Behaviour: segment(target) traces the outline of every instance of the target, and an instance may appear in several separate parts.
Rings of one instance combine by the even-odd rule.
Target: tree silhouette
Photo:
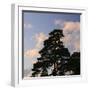
[[[72,75],[80,75],[80,52],[74,52],[71,56],[69,61],[67,65],[67,71],[71,71],[72,70],[73,71]]]
[[[41,56],[42,57],[37,58],[37,62],[34,64],[33,65],[33,70],[32,68],[33,74],[32,72],[32,77],[41,76],[52,76],[50,75],[54,76],[58,76],[66,74],[65,73],[65,69],[66,71],[67,64],[70,58],[70,54],[67,47],[66,49],[64,45],[63,46],[62,38],[64,37],[63,32],[63,30],[56,29],[54,30],[53,31],[49,33],[49,37],[48,39],[44,41],[44,46],[39,52]],[[51,67],[51,73],[49,70]]]

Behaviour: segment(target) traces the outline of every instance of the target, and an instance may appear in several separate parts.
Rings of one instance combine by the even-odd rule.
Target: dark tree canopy
[[[74,52],[71,56],[67,66],[67,70],[70,71],[71,69],[74,73],[72,74],[77,75],[81,74],[80,73],[80,52]]]
[[[33,70],[32,68],[33,74],[32,72],[32,77],[39,76],[37,75],[42,76],[58,76],[65,75],[65,71],[69,70],[73,70],[75,73],[79,73],[80,71],[78,68],[80,67],[79,63],[80,63],[79,57],[81,57],[76,53],[74,53],[70,58],[70,53],[68,49],[69,48],[66,48],[63,44],[62,38],[64,37],[63,32],[63,30],[57,29],[53,30],[53,31],[49,33],[49,37],[46,41],[45,39],[43,46],[44,44],[44,46],[39,52],[41,56],[42,57],[37,58],[37,62],[34,64],[33,65]],[[51,73],[49,70],[51,67]],[[78,63],[78,67],[77,65]]]

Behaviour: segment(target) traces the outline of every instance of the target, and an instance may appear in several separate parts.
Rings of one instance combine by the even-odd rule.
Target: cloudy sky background
[[[39,51],[43,48],[43,41],[49,37],[48,34],[50,32],[54,30],[55,29],[62,29],[65,36],[63,39],[65,47],[67,47],[69,50],[71,54],[76,51],[80,51],[80,14],[62,13],[51,13],[35,12],[25,12],[23,13],[24,15],[23,20],[25,21],[23,22],[24,28],[24,68],[25,70],[29,68],[30,69],[32,68],[33,62],[34,64],[37,60],[37,56],[38,57],[40,56],[38,52]]]

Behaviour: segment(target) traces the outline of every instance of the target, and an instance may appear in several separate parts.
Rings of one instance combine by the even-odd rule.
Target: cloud
[[[54,23],[57,27],[57,24],[59,26],[63,26],[63,30],[73,31],[74,30],[80,30],[80,22],[70,21],[65,21],[61,19],[56,19],[55,18]]]
[[[65,47],[67,47],[70,51],[72,53],[75,51],[80,51],[80,22],[66,21],[59,20],[55,20],[55,25],[61,25],[62,23],[63,27],[63,31],[65,38],[64,36],[63,40]],[[36,43],[34,49],[30,49],[25,52],[25,56],[31,58],[38,57],[39,55],[39,53],[38,53],[40,49],[41,49],[43,45],[43,41],[49,38],[42,32],[38,33],[36,33],[33,39],[37,42]],[[25,27],[32,28],[32,25],[31,24],[27,25],[25,23]]]
[[[71,37],[72,36],[68,35],[63,38],[63,41],[66,45],[69,41],[70,43],[71,38]]]
[[[26,51],[25,52],[24,54],[26,57],[33,58],[40,56],[39,51],[43,45],[43,41],[48,38],[48,37],[42,32],[39,33],[34,36],[35,41],[36,39],[36,44],[34,49],[30,49]]]
[[[69,31],[80,30],[80,23],[79,22],[67,21],[69,22],[64,22],[64,26],[63,30]]]
[[[75,42],[74,47],[75,47],[75,51],[80,51],[80,41],[76,41],[78,42]]]
[[[58,27],[60,27],[60,29],[62,29],[64,25],[64,20],[60,19],[55,19],[54,21],[54,25]]]
[[[36,45],[36,46],[34,47],[39,48],[41,47],[44,40],[48,38],[43,32],[39,32],[41,33],[35,35]]]
[[[64,23],[64,21],[60,19],[55,19],[54,22],[55,25],[60,25]]]
[[[80,34],[78,34],[74,32],[71,34],[64,34],[65,36],[63,39],[64,44],[66,48],[68,48],[71,53],[78,51],[80,51],[80,37],[76,37]]]
[[[31,58],[39,56],[38,49],[29,49],[31,50],[27,50],[24,54],[25,56]]]
[[[70,51],[72,53],[75,51],[80,51],[80,22],[69,21],[65,21],[64,24],[63,31],[65,38],[64,36],[63,41],[65,45]]]
[[[67,47],[71,53],[78,51],[80,51],[80,37],[77,35],[81,35],[78,33],[78,34],[74,32],[71,33],[73,34],[66,34],[68,33],[64,34],[65,38],[64,36],[63,40],[65,47]],[[78,37],[77,38],[77,36],[78,36]]]
[[[25,28],[31,29],[33,27],[31,23],[25,23],[24,25],[24,29]]]
[[[61,30],[62,29],[65,31],[69,31],[80,30],[80,22],[71,21],[67,21],[60,19],[55,19],[54,21],[54,25],[58,26],[58,28],[59,26]]]
[[[32,61],[32,65],[33,64],[37,63],[37,61]]]

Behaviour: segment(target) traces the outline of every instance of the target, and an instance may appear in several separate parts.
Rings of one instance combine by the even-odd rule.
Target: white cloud
[[[80,51],[80,41],[78,41],[74,43],[75,51]]]
[[[36,39],[36,44],[34,49],[30,49],[26,51],[25,52],[24,54],[26,57],[33,58],[40,56],[39,51],[41,48],[43,44],[43,41],[48,38],[47,37],[45,34],[41,32],[41,33],[36,34],[34,37],[35,41]]]
[[[75,22],[69,21],[71,22],[64,22],[64,26],[63,30],[69,31],[80,30],[80,23],[79,22]]]
[[[72,34],[64,34],[65,38],[64,36],[63,40],[65,47],[67,47],[70,51],[72,53],[78,51],[80,51],[80,37],[77,38],[77,34],[73,32]],[[78,35],[79,35],[79,34],[78,33]]]
[[[36,46],[34,47],[39,48],[41,47],[44,40],[48,38],[43,32],[40,33],[35,35],[36,45]]]
[[[24,25],[24,29],[25,28],[31,29],[32,28],[32,24],[30,23],[25,23]]]
[[[31,58],[39,56],[38,49],[29,49],[31,50],[27,50],[24,54],[25,56]]]
[[[76,51],[80,51],[80,22],[67,21],[65,22],[64,23],[63,32],[65,37],[64,38],[63,40],[66,47],[69,48],[70,51],[72,52]]]
[[[71,38],[71,36],[69,35],[65,35],[64,39],[63,37],[63,42],[66,44],[70,42]]]
[[[55,19],[54,22],[55,25],[60,27],[60,29],[63,29],[65,31],[69,31],[80,30],[80,22],[70,21],[65,21],[61,19]]]

